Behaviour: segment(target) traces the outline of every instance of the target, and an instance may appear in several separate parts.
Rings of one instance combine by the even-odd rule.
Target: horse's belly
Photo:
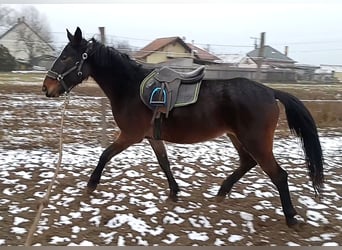
[[[226,133],[230,133],[231,132],[229,119],[227,119],[227,111],[230,108],[226,105],[224,105],[216,98],[202,99],[195,104],[183,107],[176,108],[172,110],[168,118],[163,117],[161,124],[161,139],[175,143],[195,143],[210,140]]]
[[[195,125],[193,124],[184,123],[173,126],[165,126],[161,131],[161,139],[167,141],[175,143],[194,143],[206,141],[221,136],[226,133],[233,133],[229,129],[221,125],[215,124],[210,124],[204,121]]]

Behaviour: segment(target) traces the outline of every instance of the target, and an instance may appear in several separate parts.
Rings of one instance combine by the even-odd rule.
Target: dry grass
[[[319,128],[324,129],[331,127],[342,127],[342,84],[284,84],[277,83],[273,84],[267,84],[267,86],[293,94],[303,101],[312,114]],[[31,73],[0,73],[0,93],[14,93],[18,92],[25,93],[30,93],[41,94],[41,84],[46,73],[38,72],[33,72]],[[104,96],[104,95],[100,88],[91,79],[72,90],[77,94],[96,96]],[[287,126],[284,116],[283,108],[280,104],[282,111],[279,128],[283,128],[284,125]]]

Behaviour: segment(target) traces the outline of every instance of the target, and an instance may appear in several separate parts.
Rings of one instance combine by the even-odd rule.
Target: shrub
[[[5,71],[11,71],[15,69],[16,65],[16,61],[14,57],[10,54],[8,49],[2,45],[0,45],[0,71],[4,72]]]

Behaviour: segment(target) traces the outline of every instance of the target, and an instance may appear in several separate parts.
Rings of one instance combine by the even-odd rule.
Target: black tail
[[[285,107],[288,125],[292,133],[296,134],[301,139],[304,152],[305,152],[305,158],[306,162],[316,195],[321,192],[321,188],[323,187],[324,176],[323,171],[323,158],[322,151],[318,135],[316,126],[312,116],[309,111],[299,99],[288,93],[277,90],[274,90],[275,94],[275,98],[280,100]]]

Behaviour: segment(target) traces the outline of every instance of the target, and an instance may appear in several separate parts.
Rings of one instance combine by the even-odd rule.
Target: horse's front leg
[[[179,187],[174,178],[172,173],[170,169],[170,166],[165,147],[163,141],[159,140],[148,139],[153,150],[154,151],[160,166],[164,172],[167,178],[170,189],[170,191],[169,198],[173,201],[177,201],[177,194],[179,191]]]
[[[101,155],[98,163],[96,168],[95,169],[92,173],[87,185],[87,191],[88,193],[92,193],[96,188],[100,181],[101,175],[104,168],[107,162],[111,160],[112,158],[113,157],[127,148],[131,145],[135,143],[140,140],[134,140],[129,137],[128,137],[121,133],[119,137],[117,138],[115,142],[105,149]]]

